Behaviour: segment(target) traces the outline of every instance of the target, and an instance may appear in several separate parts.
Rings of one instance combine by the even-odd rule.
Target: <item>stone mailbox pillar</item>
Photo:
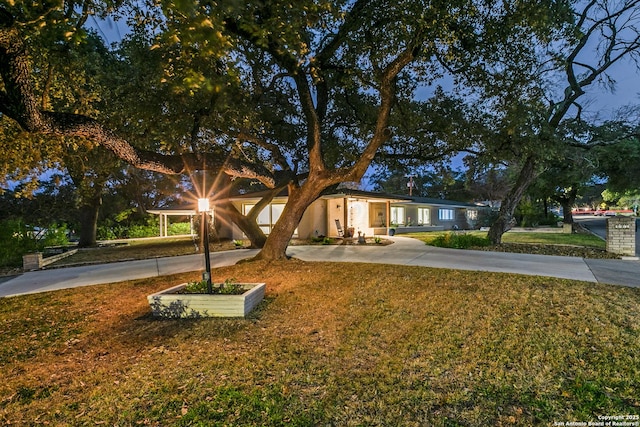
[[[636,239],[635,218],[619,216],[620,217],[612,217],[607,219],[606,234],[606,251],[620,255],[636,257],[636,249],[635,245]]]

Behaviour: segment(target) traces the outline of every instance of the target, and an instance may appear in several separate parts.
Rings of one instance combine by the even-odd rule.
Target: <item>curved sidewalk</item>
[[[634,287],[640,287],[640,262],[617,260],[587,260],[583,258],[449,249],[428,246],[416,239],[396,236],[393,244],[385,246],[290,246],[287,251],[288,255],[307,261],[354,262],[408,265],[478,271],[503,272],[539,276],[545,276]],[[151,277],[203,270],[205,261],[201,253],[192,255],[54,269],[29,272],[0,284],[0,297],[48,291],[52,290]],[[253,256],[258,250],[236,250],[211,253],[211,267],[216,267],[235,264],[239,260]]]
[[[28,272],[0,284],[0,297],[42,292],[61,289],[131,280],[204,270],[204,256],[200,254],[169,257],[78,266]],[[240,260],[251,256],[258,251],[236,250],[235,251],[217,252],[211,254],[211,268],[235,264]]]

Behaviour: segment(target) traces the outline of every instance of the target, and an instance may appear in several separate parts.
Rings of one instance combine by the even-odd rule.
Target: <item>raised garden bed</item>
[[[168,318],[191,318],[214,317],[245,317],[264,299],[265,283],[243,283],[239,284],[246,292],[237,295],[219,294],[197,294],[181,293],[188,284],[183,283],[147,297],[154,316]]]

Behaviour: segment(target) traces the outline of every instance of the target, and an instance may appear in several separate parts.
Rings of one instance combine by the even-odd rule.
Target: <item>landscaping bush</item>
[[[41,251],[48,246],[62,246],[68,244],[66,225],[59,226],[55,223],[48,227],[40,230],[26,224],[20,219],[12,219],[0,221],[0,250],[0,267],[18,267],[22,265],[22,258],[24,254],[31,252]]]
[[[109,218],[100,222],[97,228],[97,240],[112,240],[119,239],[127,237],[127,227]]]
[[[5,266],[15,267],[20,266],[22,262],[22,256],[23,254],[36,249],[35,241],[28,238],[28,231],[26,225],[20,220],[5,220],[0,222],[0,241],[2,241],[2,245],[0,245],[0,266],[7,267]]]
[[[131,225],[128,229],[128,237],[131,238],[156,237],[159,233],[159,219],[156,217],[150,217],[138,224]]]
[[[38,236],[37,246],[42,249],[46,247],[55,246],[65,246],[69,244],[68,235],[68,230],[65,224],[59,225],[55,223],[45,229],[43,233]]]
[[[462,232],[448,232],[440,235],[431,241],[432,246],[461,249],[467,249],[473,247],[479,247],[488,246],[490,243],[487,237],[480,237],[476,235]]]
[[[168,229],[168,234],[169,236],[178,235],[186,235],[191,234],[191,227],[190,223],[185,222],[182,222],[178,223],[173,223],[169,224]],[[157,234],[157,229],[156,232]]]
[[[520,227],[554,226],[557,226],[557,222],[561,219],[553,213],[545,213],[543,207],[538,204],[534,203],[528,198],[520,203],[514,215]]]

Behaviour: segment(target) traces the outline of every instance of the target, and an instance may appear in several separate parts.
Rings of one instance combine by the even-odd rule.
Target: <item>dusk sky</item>
[[[586,88],[586,93],[580,100],[588,116],[593,116],[598,120],[605,120],[616,117],[618,110],[623,107],[640,104],[640,70],[637,64],[629,60],[625,60],[611,67],[610,75],[617,81],[613,92],[595,83]],[[115,22],[110,18],[104,21],[93,19],[89,22],[89,27],[97,29],[99,34],[106,40],[107,44],[119,43],[129,30],[122,20]],[[419,89],[418,96],[431,91],[435,85],[426,90]],[[447,78],[441,83],[446,89],[447,83]]]

